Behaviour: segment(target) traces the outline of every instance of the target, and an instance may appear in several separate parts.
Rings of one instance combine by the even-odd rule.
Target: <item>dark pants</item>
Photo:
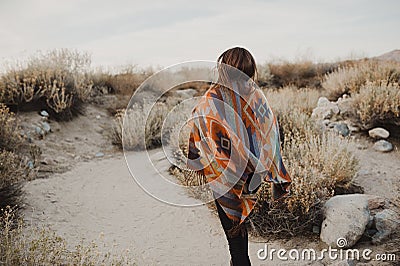
[[[238,234],[234,236],[228,236],[228,232],[233,226],[233,222],[228,217],[218,202],[215,199],[215,202],[220,220],[226,236],[228,241],[231,258],[231,265],[236,266],[244,266],[251,265],[250,260],[248,254],[248,234],[244,224],[243,225],[243,231],[239,230]]]

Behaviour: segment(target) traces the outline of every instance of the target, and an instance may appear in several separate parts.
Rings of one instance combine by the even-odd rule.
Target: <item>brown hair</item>
[[[240,47],[235,47],[227,50],[221,54],[218,58],[218,63],[223,64],[225,64],[233,67],[239,70],[245,74],[249,77],[253,79],[255,79],[255,78],[257,74],[257,68],[256,63],[254,58],[250,52],[244,48]]]

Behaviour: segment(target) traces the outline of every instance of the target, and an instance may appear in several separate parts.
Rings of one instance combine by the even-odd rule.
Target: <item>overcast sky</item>
[[[283,0],[217,1],[206,0],[198,1],[170,0],[150,1],[121,1],[99,0],[68,1],[42,0],[0,0],[0,59],[13,59],[29,55],[38,50],[46,50],[56,48],[74,48],[92,53],[93,65],[115,66],[124,64],[153,65],[166,66],[189,60],[214,60],[227,48],[238,45],[248,48],[260,63],[279,58],[294,60],[300,58],[308,58],[318,61],[330,61],[342,58],[379,55],[394,49],[400,49],[400,0],[331,0],[327,1],[315,0]]]

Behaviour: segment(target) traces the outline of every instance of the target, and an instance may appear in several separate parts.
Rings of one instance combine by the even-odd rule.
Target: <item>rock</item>
[[[45,131],[40,127],[39,126],[35,126],[35,133],[41,136],[44,136],[45,135]]]
[[[331,110],[333,113],[334,114],[339,114],[340,111],[337,105],[336,104],[332,104],[331,106]]]
[[[312,229],[313,233],[318,234],[320,233],[320,227],[315,225],[312,227]]]
[[[30,169],[33,169],[34,167],[34,163],[32,161],[28,161],[27,163],[27,167]]]
[[[191,98],[195,97],[193,96],[198,92],[194,89],[188,88],[190,89],[178,90],[177,89],[176,94],[181,97],[185,99]]]
[[[96,119],[98,120],[102,117],[100,115],[96,115]]]
[[[47,111],[46,110],[42,110],[40,113],[40,115],[47,118],[48,116],[49,118],[49,115]]]
[[[372,129],[368,131],[370,137],[374,138],[375,139],[386,139],[388,138],[390,134],[389,133],[386,129],[378,127],[373,129]]]
[[[374,218],[375,217],[370,215],[369,221],[368,222],[366,226],[366,229],[369,229],[374,228],[375,223]]]
[[[347,116],[353,113],[354,113],[354,107],[353,109],[352,99],[348,98],[344,99],[343,99],[337,102],[337,105],[341,115],[343,116]]]
[[[376,142],[375,142],[373,146],[373,147],[376,151],[385,152],[389,152],[393,150],[393,145],[389,142],[385,140],[380,140]]]
[[[318,107],[314,109],[313,108],[312,116],[313,118],[322,119],[329,119],[332,115],[330,109],[328,109],[324,107]]]
[[[350,131],[347,125],[348,124],[342,123],[338,123],[334,125],[334,130],[341,135],[345,137],[349,135],[350,133]]]
[[[97,152],[95,155],[95,157],[99,157],[97,158],[102,157],[104,156],[104,153],[100,152]]]
[[[49,158],[45,157],[47,158],[43,158],[40,162],[41,164],[46,165],[54,165],[55,163],[53,159]]]
[[[362,236],[369,221],[370,216],[368,206],[368,201],[366,196],[361,194],[350,194],[346,195],[342,195],[334,196],[325,203],[324,208],[324,220],[322,224],[320,237],[322,241],[334,248],[339,247],[343,248],[345,247],[349,248],[355,244]]]
[[[49,123],[45,122],[41,122],[41,125],[42,129],[46,132],[44,133],[49,133],[51,131],[51,127],[50,127]]]
[[[366,195],[368,202],[368,206],[370,211],[371,210],[377,209],[381,207],[384,207],[385,203],[385,199],[379,196],[373,195]]]
[[[324,126],[328,126],[330,124],[330,120],[328,119],[324,119],[322,122],[322,123]]]
[[[390,234],[396,231],[399,225],[399,217],[397,213],[391,210],[387,209],[385,209],[375,215],[375,221],[376,229],[379,231],[372,237],[372,241],[375,245],[380,243],[388,237],[390,236]]]
[[[312,117],[318,119],[322,119],[322,120],[331,118],[334,113],[331,108],[327,107],[318,107],[314,109],[312,113]]]
[[[352,132],[359,132],[360,130],[360,128],[356,126],[352,125],[348,125],[348,127],[351,133]]]
[[[330,104],[331,102],[325,97],[320,97],[318,100],[317,106],[320,107],[324,107]]]
[[[318,102],[317,107],[313,109],[312,116],[313,118],[320,119],[322,120],[331,118],[333,114],[338,114],[340,111],[336,103],[332,102],[331,102],[325,97],[320,97],[318,100]]]

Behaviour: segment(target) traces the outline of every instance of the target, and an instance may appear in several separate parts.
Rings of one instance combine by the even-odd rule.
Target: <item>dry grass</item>
[[[116,74],[113,74],[109,72],[100,70],[92,74],[93,84],[94,88],[107,88],[108,92],[111,93],[129,96],[131,96],[144,80],[150,76],[154,71],[150,69],[140,69],[135,66],[127,66]]]
[[[264,84],[272,87],[281,88],[279,87],[294,86],[300,88],[306,88],[304,87],[315,88],[321,88],[321,81],[324,75],[336,69],[337,65],[335,64],[325,64],[321,63],[317,64],[310,61],[301,61],[295,62],[281,61],[283,62],[270,63],[262,67],[261,70],[259,79],[262,85]]]
[[[277,91],[266,91],[266,95],[274,113],[278,115],[281,133],[285,140],[282,147],[282,153],[285,165],[292,177],[291,195],[283,201],[272,201],[269,184],[265,184],[259,192],[256,210],[252,215],[250,219],[256,233],[261,235],[272,234],[297,235],[311,231],[313,225],[318,225],[322,222],[321,211],[323,202],[333,196],[336,188],[341,187],[346,190],[357,171],[357,159],[347,150],[350,140],[341,138],[337,134],[320,132],[315,126],[315,122],[311,118],[312,110],[316,105],[321,92],[314,90],[298,90],[291,88],[287,88]]]
[[[120,255],[115,252],[102,252],[99,247],[95,242],[88,244],[81,243],[73,249],[68,249],[66,241],[47,228],[36,228],[32,226],[24,227],[22,221],[16,219],[14,211],[8,207],[2,211],[0,219],[0,264],[5,265],[99,265],[131,265],[134,263],[129,256],[129,251],[123,252]]]
[[[312,111],[315,107],[321,94],[318,90],[312,89],[298,89],[295,87],[285,87],[285,88],[277,90],[266,89],[264,92],[275,115],[277,116],[279,123],[281,135],[281,140],[283,143],[286,139],[299,138],[305,138],[306,135],[315,130],[314,123],[310,118]]]
[[[113,131],[113,143],[126,150],[141,150],[147,148],[152,148],[161,145],[161,130],[168,108],[164,103],[158,103],[153,106],[150,104],[145,103],[144,105],[136,104],[127,110],[123,109],[116,113]],[[148,118],[146,119],[145,115],[150,110],[151,110]]]
[[[11,112],[7,106],[1,103],[0,104],[0,148],[5,150],[12,151],[18,150],[23,144],[23,140],[22,136],[18,133],[19,129],[16,119],[15,114]]]
[[[351,95],[358,92],[362,86],[369,82],[373,82],[383,80],[390,82],[400,82],[400,63],[369,60],[365,60],[353,64],[338,68],[336,71],[326,75],[325,79],[322,85],[326,91],[330,100],[335,100],[345,93]]]
[[[19,109],[23,109],[29,105],[48,110],[54,118],[65,120],[71,119],[73,115],[81,112],[81,104],[89,97],[92,86],[92,81],[87,73],[90,62],[90,57],[85,54],[63,49],[48,52],[31,57],[27,62],[11,67],[4,75],[0,77],[0,102]]]
[[[357,113],[357,118],[362,127],[368,129],[380,124],[390,123],[400,125],[400,87],[398,83],[390,83],[386,81],[379,81],[377,82],[369,82],[360,88],[359,92],[353,95],[353,105]]]
[[[289,172],[292,179],[291,194],[282,201],[273,201],[270,192],[268,185],[263,186],[259,194],[259,200],[257,204],[256,210],[251,217],[251,221],[257,233],[263,235],[273,234],[288,235],[300,235],[306,232],[310,232],[313,225],[320,226],[322,221],[321,212],[323,203],[328,199],[334,195],[335,190],[339,187],[346,189],[350,184],[357,171],[357,160],[347,149],[349,140],[341,139],[334,133],[318,135],[317,133],[306,137],[306,140],[294,137],[286,140],[283,151],[285,165]]]
[[[40,151],[38,147],[28,143],[20,134],[20,130],[14,114],[4,104],[0,104],[0,209],[10,204],[14,206],[20,202],[21,192],[19,188],[19,183],[23,180],[28,179],[32,179],[35,175],[37,171],[38,160],[40,155]]]

